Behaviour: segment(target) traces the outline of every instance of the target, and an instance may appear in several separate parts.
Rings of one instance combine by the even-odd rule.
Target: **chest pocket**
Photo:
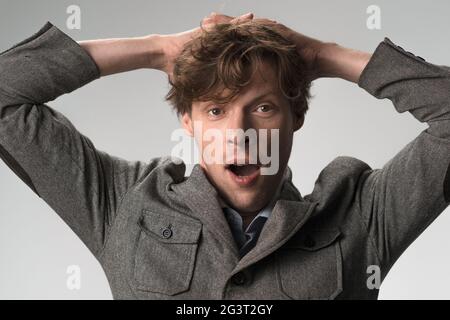
[[[342,260],[339,239],[341,232],[337,229],[320,229],[315,230],[309,230],[293,237],[277,252],[278,256],[277,263],[277,275],[280,291],[290,299],[334,299],[342,290]]]
[[[198,220],[176,213],[159,213],[147,210],[144,210],[139,222],[140,230],[137,244],[135,249],[134,268],[134,279],[137,289],[140,290],[170,295],[174,295],[188,290],[191,282],[202,225]]]

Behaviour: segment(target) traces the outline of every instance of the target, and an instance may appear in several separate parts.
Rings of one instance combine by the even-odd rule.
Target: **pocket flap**
[[[314,251],[328,246],[334,242],[341,234],[340,230],[337,228],[330,229],[321,229],[301,230],[295,235],[285,244],[284,248],[297,248],[309,251]]]
[[[144,231],[149,235],[155,237],[161,242],[177,244],[178,243],[196,243],[198,240],[201,232],[202,224],[196,219],[174,212],[158,213],[144,208],[141,218],[139,220],[139,224]]]

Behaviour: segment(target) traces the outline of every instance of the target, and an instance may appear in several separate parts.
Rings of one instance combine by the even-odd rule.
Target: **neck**
[[[243,224],[243,228],[245,231],[250,223],[251,223],[258,213],[254,213],[247,215],[240,214],[242,218]]]

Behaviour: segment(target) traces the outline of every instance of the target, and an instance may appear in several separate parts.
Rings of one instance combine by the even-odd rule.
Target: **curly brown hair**
[[[298,52],[296,45],[275,31],[273,27],[263,21],[252,20],[247,22],[237,24],[223,23],[214,25],[211,29],[207,30],[200,25],[202,29],[201,35],[185,44],[183,50],[174,63],[173,76],[169,81],[171,88],[165,98],[173,107],[179,116],[191,112],[193,101],[212,101],[223,104],[228,103],[239,93],[242,87],[248,85],[259,64],[264,60],[274,64],[277,73],[279,89],[288,100],[294,113],[301,117],[305,115],[308,108],[311,81],[310,73],[305,62]],[[223,96],[224,88],[229,89],[229,95]]]

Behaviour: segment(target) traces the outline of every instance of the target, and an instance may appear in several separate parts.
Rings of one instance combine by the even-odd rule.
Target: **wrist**
[[[317,51],[316,60],[316,66],[319,77],[335,77],[335,73],[333,67],[333,59],[335,59],[337,53],[340,49],[338,43],[325,42],[327,43],[323,43]]]
[[[159,71],[164,71],[166,63],[165,44],[165,40],[164,36],[157,34],[152,34],[141,38],[142,43],[143,42],[145,50],[145,56],[143,68],[161,70]]]
[[[317,56],[317,63],[321,78],[322,77],[336,77],[357,83],[362,72],[370,59],[371,55],[370,53],[365,52],[344,47],[336,43],[325,43],[322,47]]]

